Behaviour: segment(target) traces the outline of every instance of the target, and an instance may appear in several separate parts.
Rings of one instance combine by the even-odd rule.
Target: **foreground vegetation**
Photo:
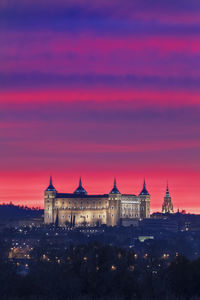
[[[139,260],[132,249],[128,250],[112,246],[95,243],[86,245],[72,246],[65,248],[52,247],[47,251],[40,245],[33,250],[31,259],[26,264],[28,269],[27,273],[20,272],[21,267],[11,260],[6,259],[6,252],[4,247],[1,247],[0,270],[0,299],[46,299],[50,300],[65,299],[164,299],[200,299],[200,259],[193,261],[189,261],[185,257],[179,256],[169,265],[163,264],[157,265],[156,261],[151,264],[144,259]]]

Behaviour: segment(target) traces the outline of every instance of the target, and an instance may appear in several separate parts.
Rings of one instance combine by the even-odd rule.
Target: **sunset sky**
[[[167,180],[175,209],[185,209],[190,212],[200,213],[200,16],[200,0],[67,0],[0,0],[0,203],[11,201],[16,204],[43,207],[43,195],[52,174],[55,187],[61,192],[71,192],[76,189],[80,175],[88,193],[107,193],[111,190],[115,176],[120,192],[137,194],[141,191],[144,176],[151,196],[151,211],[161,210]]]

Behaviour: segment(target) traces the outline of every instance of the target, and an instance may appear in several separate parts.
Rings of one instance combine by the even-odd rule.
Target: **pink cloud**
[[[1,33],[1,39],[3,46],[0,51],[1,62],[0,71],[5,73],[22,72],[40,72],[58,74],[84,74],[88,73],[103,74],[112,74],[125,75],[129,74],[157,76],[180,76],[178,77],[190,76],[195,77],[200,75],[198,64],[195,58],[200,52],[200,42],[194,37],[161,36],[153,37],[100,37],[86,33],[83,35],[77,35],[58,33],[55,37],[55,33],[46,31],[48,32],[30,33],[28,39],[25,32],[21,33]],[[179,57],[185,57],[181,61]]]
[[[60,102],[64,102],[68,103],[76,101],[85,102],[85,101],[101,103],[116,102],[116,106],[118,101],[126,103],[127,102],[133,107],[137,108],[146,106],[146,107],[150,106],[171,107],[175,107],[191,105],[195,105],[199,106],[199,96],[200,98],[199,92],[191,92],[161,91],[153,90],[145,91],[133,89],[131,90],[110,89],[108,88],[103,90],[99,89],[91,90],[93,89],[66,90],[30,91],[22,92],[24,91],[12,92],[0,92],[0,104],[17,103],[39,103]]]

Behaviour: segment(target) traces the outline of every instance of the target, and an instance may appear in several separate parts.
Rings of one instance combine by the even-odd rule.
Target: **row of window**
[[[99,201],[94,201],[91,203],[95,204],[99,203],[100,205],[102,204],[106,204],[109,202],[105,201],[105,203],[100,202],[102,201],[97,202]],[[87,203],[85,204],[90,204],[91,202],[87,201],[85,202],[81,201],[79,202],[78,200],[78,204],[82,204],[80,205]],[[68,201],[68,204],[71,204],[76,205],[77,204],[76,200],[75,202]],[[62,201],[63,206],[65,204],[67,204],[67,201]],[[56,203],[57,204],[61,201],[56,200],[55,204]]]
[[[73,206],[75,207],[68,206],[70,207],[61,207],[61,209],[65,210],[78,209],[82,210],[91,209],[96,209],[94,210],[101,209],[106,209],[106,207],[100,207],[102,206],[94,207],[81,207]],[[57,206],[55,206],[55,209],[59,209],[59,207]],[[48,209],[49,211],[49,207],[48,205]],[[113,207],[112,209],[114,209]]]
[[[63,206],[60,208],[65,209],[83,209],[81,210],[86,209],[106,209],[106,207],[98,206],[85,206],[87,207],[82,206],[78,207],[76,206],[72,207],[74,206],[70,207],[72,206],[65,207]],[[47,208],[49,211],[50,207],[50,206],[48,206]],[[54,207],[57,209],[60,207],[56,206]],[[113,210],[114,208],[112,205],[111,209]]]
[[[103,216],[99,215],[98,218],[101,219],[101,217],[105,218],[105,215],[101,215]],[[66,215],[62,215],[62,217],[63,219],[67,217]],[[68,215],[68,217],[70,220],[72,216],[70,215]],[[47,218],[49,219],[50,217],[51,216],[47,214]],[[88,214],[87,216],[86,214],[86,218],[89,218]],[[95,215],[93,215],[92,218],[95,218]],[[113,217],[114,217],[113,213],[112,216]],[[81,217],[84,218],[84,216]],[[96,217],[97,217],[97,216],[96,215]]]
[[[128,217],[130,218],[131,217],[139,217],[139,215],[137,214],[123,214],[121,216],[129,218]]]
[[[136,207],[127,207],[129,208],[125,207],[122,207],[122,210],[134,211],[138,211],[139,209]]]

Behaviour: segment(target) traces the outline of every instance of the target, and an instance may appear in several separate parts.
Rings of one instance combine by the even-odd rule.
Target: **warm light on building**
[[[140,218],[150,218],[150,195],[147,191],[145,181],[141,193],[137,196],[133,194],[121,194],[117,187],[116,180],[114,180],[114,185],[109,194],[92,195],[88,195],[85,189],[83,188],[81,179],[80,179],[78,188],[72,193],[58,193],[52,182],[52,178],[50,178],[50,183],[48,187],[45,191],[44,204],[44,224],[54,224],[65,227],[84,226],[82,227],[91,226],[98,226],[104,224],[111,226],[121,225],[124,222],[128,224]]]

